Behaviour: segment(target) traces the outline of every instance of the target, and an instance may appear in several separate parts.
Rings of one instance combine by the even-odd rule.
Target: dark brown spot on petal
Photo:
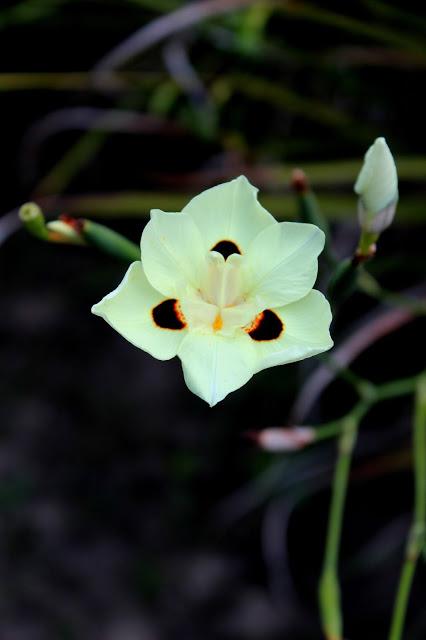
[[[276,313],[268,309],[257,315],[253,323],[245,330],[253,340],[260,341],[269,341],[277,339],[282,334],[285,329],[285,325]]]
[[[230,240],[221,240],[212,247],[211,251],[215,251],[219,253],[223,256],[225,260],[232,254],[236,253],[241,255],[241,251],[236,243]]]
[[[152,318],[157,327],[172,330],[181,330],[185,328],[187,324],[184,316],[180,308],[179,301],[175,299],[168,299],[155,306],[152,310]]]

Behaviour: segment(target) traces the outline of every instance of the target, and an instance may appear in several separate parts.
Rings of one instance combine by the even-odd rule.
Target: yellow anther
[[[222,317],[220,313],[217,314],[212,326],[214,331],[218,331],[222,329],[223,325],[223,321]]]

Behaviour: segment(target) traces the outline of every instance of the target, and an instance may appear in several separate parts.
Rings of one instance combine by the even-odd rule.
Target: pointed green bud
[[[365,232],[378,235],[391,224],[394,216],[398,199],[398,180],[396,166],[390,150],[384,138],[379,136],[365,154],[364,162],[355,184],[354,189],[359,196],[358,216],[361,228]]]

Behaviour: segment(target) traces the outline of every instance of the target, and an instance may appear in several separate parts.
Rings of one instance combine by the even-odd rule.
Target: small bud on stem
[[[82,233],[83,227],[81,221],[70,216],[63,214],[58,219],[47,223],[46,225],[50,232],[49,240],[60,243],[84,245],[86,244]]]
[[[382,231],[390,225],[394,216],[398,199],[398,178],[394,160],[385,140],[383,137],[376,139],[365,155],[364,162],[355,184],[354,189],[359,196],[358,207],[358,216],[361,232],[357,248],[352,257],[342,261],[335,270],[330,279],[329,288],[329,293],[335,304],[341,302],[355,290],[360,266],[375,256],[376,252],[376,244]]]
[[[275,452],[292,451],[299,450],[312,443],[315,439],[315,430],[310,427],[295,426],[290,428],[268,428],[258,432],[249,432],[245,435],[253,440],[261,448],[267,451]]]
[[[308,179],[305,173],[302,169],[296,168],[292,172],[290,181],[290,185],[293,191],[299,194],[305,194],[309,189],[309,184]]]
[[[19,216],[25,227],[31,234],[44,241],[56,243],[79,245],[92,245],[107,253],[127,262],[140,261],[140,247],[120,234],[105,226],[86,219],[79,219],[63,214],[56,220],[47,222],[41,209],[36,203],[30,202],[21,206]]]
[[[398,178],[395,163],[390,150],[384,138],[380,137],[376,139],[365,154],[364,162],[353,189],[359,195],[358,216],[363,235],[368,234],[375,235],[376,239],[392,222],[395,212],[398,199]]]
[[[82,245],[86,244],[81,234],[81,230],[74,219],[64,215],[57,220],[51,221],[46,223],[45,217],[39,205],[33,202],[29,202],[21,206],[19,212],[19,216],[27,231],[36,237],[47,242]]]

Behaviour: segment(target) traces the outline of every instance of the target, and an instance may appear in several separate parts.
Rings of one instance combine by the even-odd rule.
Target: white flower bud
[[[59,219],[59,220],[50,221],[46,225],[47,229],[51,232],[50,240],[57,242],[61,242],[73,244],[85,244],[84,240],[81,235],[76,229],[75,227],[64,221]]]
[[[384,138],[380,137],[376,139],[365,155],[364,162],[354,187],[355,192],[360,196],[358,210],[359,221],[363,231],[375,234],[379,234],[391,224],[394,216],[398,199],[398,180],[396,166],[390,150]]]
[[[254,439],[260,448],[271,452],[294,451],[302,448],[312,443],[315,439],[315,430],[311,427],[296,426],[289,428],[268,428],[256,433],[247,434]]]

